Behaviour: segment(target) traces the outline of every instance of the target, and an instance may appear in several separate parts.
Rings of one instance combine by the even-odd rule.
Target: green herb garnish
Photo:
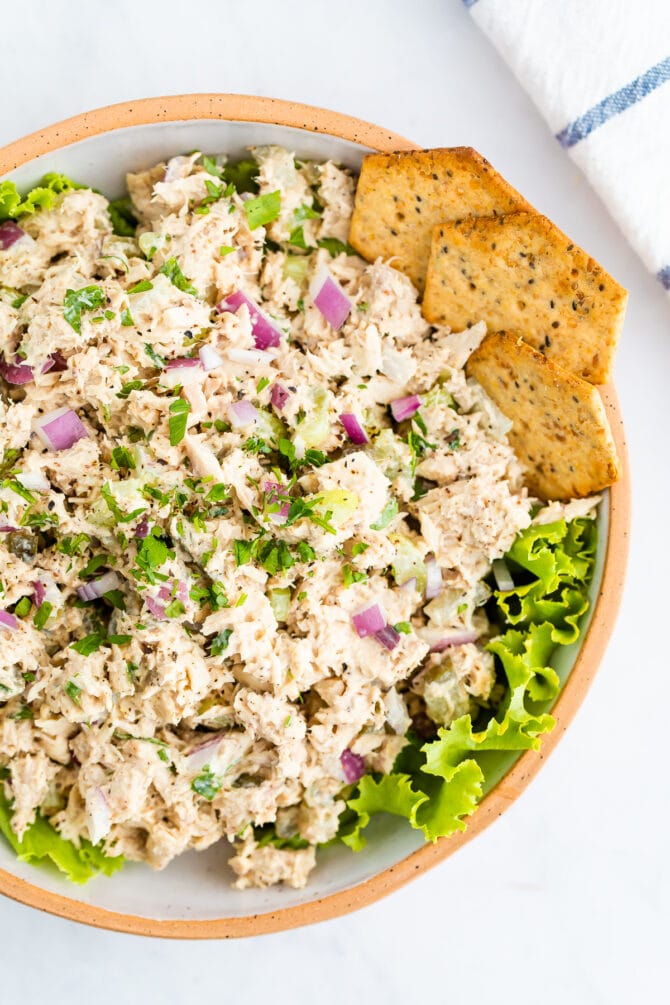
[[[100,286],[90,285],[77,290],[67,289],[63,304],[63,314],[65,319],[77,333],[81,335],[81,327],[82,313],[91,311],[101,307],[105,300],[104,290]]]

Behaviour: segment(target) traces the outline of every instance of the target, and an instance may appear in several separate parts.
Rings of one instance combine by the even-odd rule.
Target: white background
[[[465,144],[478,148],[533,202],[606,266],[632,293],[616,374],[630,443],[634,494],[632,554],[623,610],[601,671],[577,719],[538,779],[499,822],[440,867],[388,899],[357,914],[309,929],[234,943],[171,943],[91,930],[0,900],[2,1001],[144,1005],[213,999],[227,1003],[380,1002],[490,1003],[617,1003],[662,1000],[667,992],[668,876],[667,694],[668,565],[670,302],[624,242],[602,205],[550,135],[541,118],[457,0],[253,0],[69,1],[24,0],[5,19],[1,64],[0,144],[81,110],[140,96],[197,91],[238,91],[305,101],[370,119],[427,146]]]

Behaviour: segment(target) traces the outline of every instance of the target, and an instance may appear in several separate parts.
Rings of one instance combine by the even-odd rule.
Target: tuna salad
[[[0,434],[0,829],[22,858],[49,857],[75,880],[137,860],[159,870],[183,852],[228,840],[235,886],[305,885],[319,846],[338,838],[357,848],[370,815],[383,809],[406,817],[431,840],[461,827],[487,785],[473,751],[534,748],[551,723],[547,710],[560,682],[548,663],[554,647],[576,640],[595,552],[594,498],[546,505],[530,497],[507,435],[511,423],[463,368],[486,333],[483,322],[456,334],[425,322],[412,281],[381,258],[368,264],[347,243],[357,179],[335,163],[299,162],[287,149],[263,147],[238,164],[193,153],[127,176],[128,198],[115,201],[55,174],[23,199],[7,181],[0,186]]]

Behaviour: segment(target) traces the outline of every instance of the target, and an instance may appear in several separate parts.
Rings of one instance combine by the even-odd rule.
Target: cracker
[[[451,148],[368,155],[364,158],[357,187],[349,240],[352,246],[367,260],[372,261],[379,257],[393,260],[392,265],[409,276],[419,291],[423,290],[433,229],[436,224],[469,216],[488,216],[532,208],[495,170],[479,153],[468,147]]]
[[[526,483],[533,494],[543,499],[561,500],[590,495],[613,483],[619,477],[620,467],[606,413],[597,388],[558,365],[514,335],[499,331],[488,336],[470,358],[466,367],[467,373],[478,381],[503,413],[514,423],[508,435],[510,442],[527,472]]]
[[[422,311],[427,321],[460,330],[482,318],[490,330],[503,329],[520,334],[526,342],[577,375],[597,384],[611,380],[614,358],[624,317],[628,292],[549,220],[537,213],[521,211],[495,218],[473,218],[441,224],[434,229]]]

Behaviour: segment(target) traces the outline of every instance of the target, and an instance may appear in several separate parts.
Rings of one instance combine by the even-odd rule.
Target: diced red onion
[[[386,619],[384,613],[378,604],[374,604],[352,616],[353,623],[359,637],[362,638],[375,634],[386,627]]]
[[[274,481],[266,481],[263,486],[263,489],[269,503],[274,503],[280,501],[288,495],[288,487],[280,482]]]
[[[352,413],[342,413],[339,417],[342,424],[351,442],[357,445],[362,445],[368,443],[368,438],[357,416]]]
[[[426,579],[425,597],[429,600],[436,598],[441,593],[443,585],[441,569],[433,556],[425,559]]]
[[[4,378],[7,383],[18,386],[32,382],[34,378],[33,370],[30,366],[20,363],[13,364],[2,361],[0,364],[0,375]]]
[[[185,368],[190,367],[200,367],[201,363],[200,359],[195,357],[183,357],[179,358],[168,359],[165,364],[165,369]]]
[[[98,786],[86,793],[85,802],[88,834],[91,844],[98,845],[109,833],[111,829],[111,817],[109,807],[102,791]]]
[[[149,532],[149,524],[147,520],[143,518],[138,524],[135,529],[134,534],[135,539],[142,539],[146,538]]]
[[[175,597],[183,603],[186,603],[189,598],[189,592],[185,582],[177,581],[177,586],[175,591],[175,580],[173,579],[170,584],[161,586],[158,592],[158,599],[165,601],[169,601]]]
[[[278,411],[282,411],[291,393],[280,383],[276,382],[272,386],[270,394],[270,400],[272,404]]]
[[[425,629],[420,633],[423,640],[429,643],[431,652],[440,652],[450,647],[455,646],[462,645],[475,642],[479,636],[477,631],[473,630],[460,630],[460,629],[449,631],[436,628]]]
[[[10,525],[2,525],[0,528],[0,533],[10,533],[14,532],[19,529],[15,527]]]
[[[392,625],[386,625],[385,627],[375,633],[375,636],[380,643],[385,646],[385,648],[391,651],[400,643],[400,635]]]
[[[14,615],[6,611],[0,610],[0,626],[8,629],[11,631],[15,631],[18,627],[18,621]]]
[[[398,589],[405,591],[412,591],[417,589],[417,577],[413,577],[399,585]]]
[[[46,591],[44,584],[40,580],[32,582],[33,590],[33,599],[36,607],[40,607],[44,600],[45,599]]]
[[[24,237],[26,232],[13,221],[8,220],[0,226],[0,250],[6,250],[13,246],[17,241]]]
[[[394,419],[398,422],[400,422],[411,417],[421,407],[421,400],[416,394],[393,400],[390,404],[391,411]]]
[[[196,746],[186,755],[188,773],[199,774],[207,764],[211,764],[212,758],[216,751],[216,747],[221,743],[222,736],[218,734]]]
[[[233,429],[241,429],[253,424],[258,420],[258,413],[255,407],[248,401],[243,399],[231,404],[228,409],[228,418]]]
[[[257,349],[264,350],[270,347],[279,347],[283,334],[279,327],[264,314],[246,294],[239,290],[232,293],[216,306],[220,313],[229,312],[236,313],[242,305],[246,306],[249,313],[255,345]]]
[[[104,594],[117,588],[120,584],[120,580],[116,572],[110,571],[97,579],[78,587],[76,592],[81,600],[90,601],[101,598]]]
[[[50,490],[51,486],[49,482],[42,472],[37,471],[35,472],[25,472],[17,474],[16,479],[24,488],[31,491],[46,492]]]
[[[310,286],[310,294],[314,304],[327,322],[336,330],[342,327],[351,312],[352,304],[349,298],[344,292],[336,279],[332,277],[327,268],[322,268],[316,275]]]
[[[56,451],[68,449],[80,439],[88,436],[86,429],[76,413],[71,409],[63,407],[38,418],[34,426],[35,431],[45,445],[49,448]]]
[[[497,559],[492,562],[492,570],[499,591],[506,592],[514,590],[515,585],[506,562],[502,559]]]
[[[158,620],[166,620],[165,608],[155,600],[153,598],[145,596],[143,599],[146,606],[150,613]]]
[[[244,365],[251,364],[252,366],[263,365],[268,365],[276,357],[273,352],[257,349],[253,349],[231,348],[227,353],[228,359],[232,362]]]
[[[204,345],[199,350],[199,356],[200,362],[204,371],[208,372],[223,365],[224,361],[220,354],[212,347],[208,345]]]
[[[199,358],[184,357],[184,358],[173,359],[166,361],[165,368],[161,376],[161,383],[165,386],[172,387],[189,385],[202,379],[204,372]]]
[[[350,784],[357,783],[365,773],[365,763],[363,757],[346,748],[340,756],[340,761],[345,780]]]
[[[58,350],[51,354],[50,354],[42,365],[40,372],[43,374],[49,372],[64,372],[67,368],[67,361]]]
[[[266,481],[263,487],[267,501],[270,505],[281,504],[278,510],[268,513],[268,518],[277,525],[281,525],[285,523],[290,511],[290,504],[288,500],[288,490],[286,485],[278,482]]]

